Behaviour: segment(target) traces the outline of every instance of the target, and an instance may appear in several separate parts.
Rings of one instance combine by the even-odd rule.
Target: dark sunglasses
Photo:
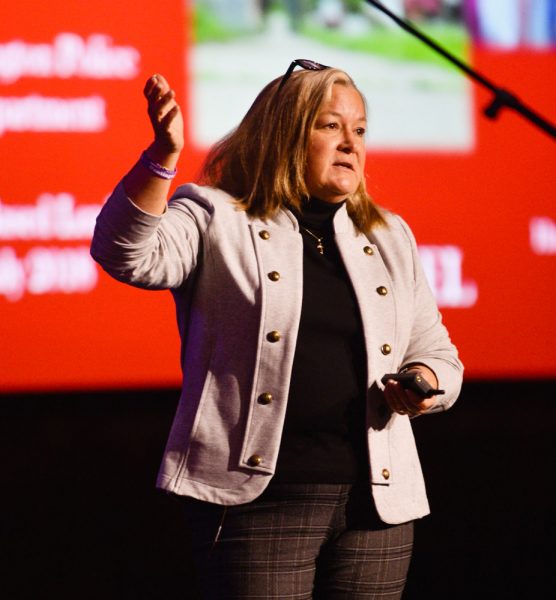
[[[307,70],[318,71],[328,69],[332,67],[327,66],[311,60],[305,59],[294,59],[282,79],[279,86],[278,91],[280,91],[289,78],[296,67],[299,66]]]

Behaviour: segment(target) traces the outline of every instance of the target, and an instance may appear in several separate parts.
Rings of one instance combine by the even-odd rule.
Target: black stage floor
[[[153,488],[156,472],[177,400],[177,390],[160,390],[48,395],[0,396],[2,459],[2,544],[5,555],[1,595],[7,599],[128,599],[195,598],[190,565],[178,503]],[[530,599],[547,597],[542,593],[554,574],[554,516],[556,507],[554,446],[556,413],[556,381],[514,382],[466,382],[461,398],[450,412],[415,419],[413,423],[428,486],[432,515],[417,523],[415,552],[404,600]]]

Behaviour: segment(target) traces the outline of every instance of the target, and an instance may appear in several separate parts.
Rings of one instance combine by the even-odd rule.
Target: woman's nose
[[[356,140],[354,133],[350,131],[345,131],[342,140],[341,140],[339,149],[344,152],[350,152],[354,151]]]

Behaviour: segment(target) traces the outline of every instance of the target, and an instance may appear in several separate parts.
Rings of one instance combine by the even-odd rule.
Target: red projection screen
[[[424,267],[454,342],[459,348],[470,379],[556,377],[555,327],[556,227],[556,143],[512,112],[504,110],[495,124],[481,114],[490,96],[389,24],[363,3],[319,2],[262,3],[255,1],[166,0],[161,3],[63,0],[40,4],[23,0],[1,6],[0,32],[0,392],[176,386],[179,382],[179,343],[170,293],[146,292],[115,283],[89,258],[88,247],[94,220],[106,196],[152,139],[141,91],[151,73],[162,72],[176,89],[186,117],[187,144],[179,166],[179,183],[194,179],[210,144],[233,127],[265,83],[284,72],[292,58],[309,58],[348,70],[366,95],[370,113],[367,187],[377,202],[403,215],[416,234]],[[498,84],[510,89],[552,121],[556,120],[556,3],[531,1],[525,14],[498,16],[496,28],[485,1],[405,2],[387,2]]]

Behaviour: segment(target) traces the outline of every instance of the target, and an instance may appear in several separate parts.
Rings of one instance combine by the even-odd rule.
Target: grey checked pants
[[[413,541],[413,523],[391,526],[382,525],[376,514],[367,486],[353,486],[349,484],[272,484],[259,498],[248,504],[225,507],[190,499],[184,499],[186,521],[190,534],[191,548],[203,600],[287,600],[359,600],[381,599],[396,600],[401,599],[411,557]]]

